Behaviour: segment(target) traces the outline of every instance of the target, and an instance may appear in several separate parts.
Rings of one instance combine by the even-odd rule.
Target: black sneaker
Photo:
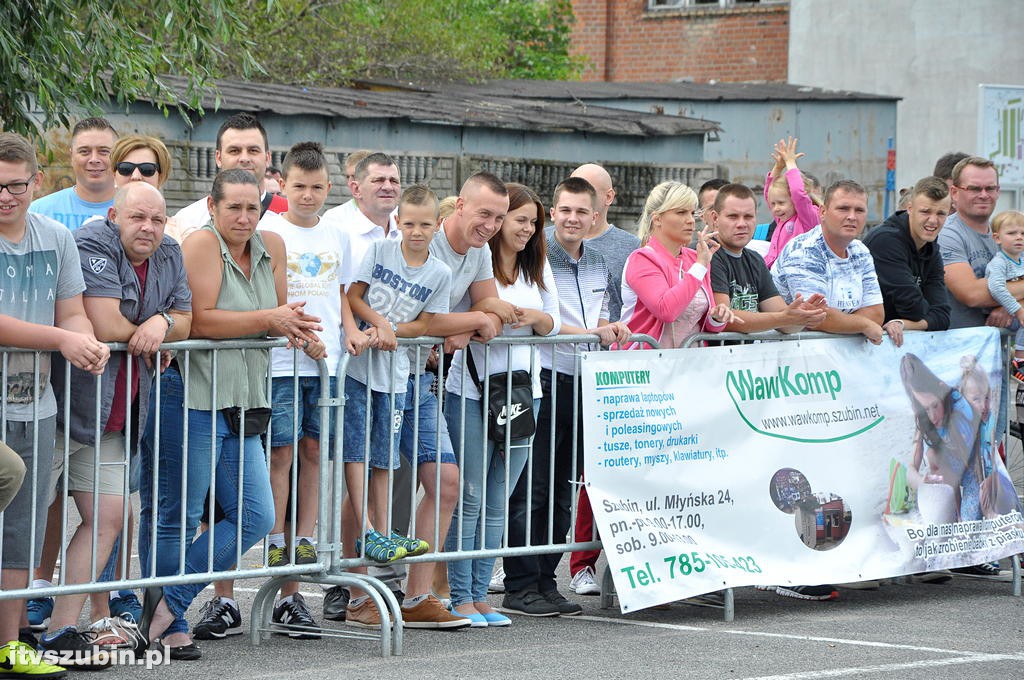
[[[323,606],[323,615],[325,619],[333,621],[346,621],[346,612],[350,598],[349,591],[342,586],[333,586],[326,591],[324,595]]]
[[[512,593],[506,592],[498,610],[505,613],[520,614],[528,616],[541,617],[559,616],[560,608],[550,602],[547,598],[539,593],[536,589],[529,588]]]
[[[236,606],[223,600],[218,596],[207,602],[200,611],[200,621],[193,627],[193,638],[203,640],[223,639],[228,636],[242,634],[242,628],[241,614]]]
[[[60,630],[56,636],[50,639],[45,634],[40,641],[40,647],[44,653],[55,655],[55,659],[62,667],[92,669],[106,668],[115,660],[108,650],[101,650],[93,644],[91,637],[68,625]]]
[[[582,614],[582,608],[580,605],[570,601],[566,598],[557,590],[552,590],[541,594],[548,602],[558,608],[559,614],[563,616],[575,616]]]
[[[798,599],[822,601],[829,600],[834,600],[838,598],[839,593],[835,586],[829,585],[814,585],[812,586],[802,585],[796,586],[777,586],[776,593],[781,596],[789,597]]]
[[[290,602],[283,602],[275,606],[271,621],[285,629],[274,632],[295,639],[309,640],[321,638],[318,625],[309,611],[301,594],[293,593]]]
[[[34,649],[39,649],[39,642],[34,630],[29,626],[25,627],[20,627],[18,639],[19,641],[28,645]]]
[[[950,569],[951,572],[960,575],[991,580],[1004,581],[1010,581],[1012,577],[1010,572],[1003,573],[997,564],[984,563],[977,565]]]

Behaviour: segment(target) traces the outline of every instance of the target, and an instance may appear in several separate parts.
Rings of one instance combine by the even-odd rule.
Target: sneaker
[[[39,642],[34,632],[29,626],[19,628],[19,634],[18,641],[27,645],[38,650]]]
[[[301,565],[315,564],[318,560],[318,555],[315,545],[306,538],[300,538],[294,552],[294,564]]]
[[[271,543],[268,547],[267,566],[270,567],[276,567],[288,564],[286,554],[285,548]]]
[[[381,618],[374,602],[368,597],[362,603],[356,606],[348,605],[345,618],[346,625],[363,628],[374,629],[379,629],[381,625]]]
[[[275,606],[271,621],[287,629],[276,632],[294,639],[308,640],[321,638],[318,625],[309,611],[301,594],[293,593],[290,602],[283,602]]]
[[[125,622],[131,624],[136,624],[141,620],[142,612],[142,605],[133,591],[121,591],[117,596],[109,600],[109,608],[111,616],[120,618]]]
[[[241,613],[237,607],[217,596],[206,603],[200,611],[200,621],[193,627],[193,638],[203,640],[223,639],[229,635],[235,635],[242,634],[242,627]]]
[[[404,548],[398,545],[394,541],[375,530],[371,529],[366,532],[364,540],[356,539],[356,554],[363,554],[363,547],[365,543],[365,554],[366,558],[379,563],[389,563],[407,556]]]
[[[40,653],[29,645],[19,640],[9,642],[5,645],[0,646],[0,678],[17,678],[26,677],[41,680],[56,680],[66,678],[68,674],[63,667],[45,662]]]
[[[1012,576],[1010,571],[1001,571],[999,567],[990,563],[984,563],[977,565],[950,569],[951,572],[958,575],[1000,581],[1010,581]]]
[[[110,649],[127,648],[134,649],[140,641],[136,626],[127,624],[121,617],[104,617],[89,625],[88,631],[94,645],[102,649]]]
[[[520,614],[528,616],[541,617],[559,616],[560,612],[559,608],[550,602],[535,589],[530,588],[512,593],[506,592],[498,610],[505,613]]]
[[[1011,377],[1019,383],[1024,384],[1024,359],[1013,358],[1011,361]]]
[[[569,586],[572,591],[579,595],[601,595],[601,589],[595,578],[595,573],[592,567],[588,566],[583,569],[573,576]]]
[[[811,586],[801,585],[796,586],[777,586],[776,593],[781,596],[799,599],[823,601],[828,600],[834,600],[838,598],[839,594],[835,586],[829,585],[815,585]]]
[[[452,613],[446,610],[439,600],[429,594],[423,601],[411,608],[402,607],[401,612],[405,628],[456,630],[470,626],[472,622],[467,618]]]
[[[102,650],[93,643],[90,635],[81,632],[71,626],[67,626],[61,629],[51,640],[45,634],[40,641],[41,649],[49,656],[56,655],[62,666],[68,667],[97,669],[109,666],[114,659],[108,650]]]
[[[487,592],[490,594],[497,594],[506,592],[504,583],[505,573],[502,566],[497,566],[494,571],[488,586]]]
[[[324,593],[323,608],[323,617],[328,620],[335,621],[346,621],[346,611],[350,597],[348,590],[341,586],[333,586]]]
[[[54,600],[50,597],[43,597],[41,598],[34,598],[27,600],[26,606],[29,626],[33,631],[42,632],[47,629],[54,606]]]
[[[580,605],[570,601],[555,589],[541,594],[549,603],[558,608],[559,614],[563,616],[575,616],[582,614],[582,608]]]
[[[426,541],[413,537],[407,537],[397,532],[392,531],[390,538],[395,544],[406,550],[406,556],[411,557],[417,556],[428,553],[430,549],[429,545]]]

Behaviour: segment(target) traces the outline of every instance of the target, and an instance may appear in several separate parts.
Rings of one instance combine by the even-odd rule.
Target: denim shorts
[[[429,390],[434,379],[434,374],[426,372],[419,376],[419,394],[416,393],[417,376],[413,375],[409,376],[401,437],[401,451],[406,460],[412,462],[414,445],[416,450],[416,464],[439,462],[457,464],[446,421],[443,417],[439,418],[438,402],[436,396]],[[438,443],[440,447],[440,458],[438,458]],[[419,403],[417,412],[416,405],[417,397]],[[438,440],[438,430],[441,434]]]
[[[321,395],[321,382],[318,376],[299,376],[298,381],[298,400],[296,405],[293,394],[294,378],[290,376],[272,378],[271,399],[272,412],[271,429],[271,447],[289,446],[296,440],[306,437],[319,439],[321,432],[321,409],[316,405]],[[328,440],[333,440],[333,413],[328,421]],[[331,397],[335,395],[336,385],[336,378],[331,377],[329,388]]]
[[[352,377],[345,376],[345,414],[343,443],[344,447],[343,458],[344,463],[362,463],[368,461],[373,469],[397,469],[399,465],[397,453],[399,449],[405,393],[395,393],[394,411],[391,407],[391,394],[370,390],[369,408],[367,402],[367,386]],[[369,427],[369,455],[365,454],[367,429]],[[389,436],[393,445],[389,447]],[[393,456],[389,457],[389,452],[394,452]]]

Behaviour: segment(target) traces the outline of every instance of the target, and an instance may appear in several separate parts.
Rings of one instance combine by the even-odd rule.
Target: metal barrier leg
[[[403,647],[403,625],[400,606],[394,594],[386,584],[375,578],[358,574],[347,574],[341,579],[352,579],[348,584],[358,586],[367,593],[378,609],[381,619],[381,650],[382,656],[401,655]]]
[[[1011,558],[1013,589],[1013,595],[1020,598],[1022,594],[1020,560],[1022,555],[1013,555]]]
[[[600,607],[603,609],[611,609],[614,605],[615,588],[610,567],[606,565],[602,575],[600,601]]]
[[[734,603],[734,591],[731,587],[724,590],[723,615],[723,620],[726,622],[732,622],[734,619],[735,610]]]
[[[257,647],[265,637],[269,637],[268,629],[270,622],[273,597],[283,583],[294,580],[294,577],[277,577],[269,580],[260,587],[253,600],[250,619],[250,642]]]

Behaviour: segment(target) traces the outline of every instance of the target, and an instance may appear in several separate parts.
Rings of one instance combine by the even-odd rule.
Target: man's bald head
[[[165,200],[162,194],[157,188],[150,184],[143,182],[130,182],[117,190],[114,196],[113,203],[114,210],[123,210],[130,202],[139,200],[147,196],[152,200],[157,201],[166,208]]]
[[[131,182],[120,188],[115,194],[113,206],[108,210],[108,220],[118,227],[121,242],[125,253],[132,265],[139,266],[155,253],[163,239],[167,217],[164,196],[153,186],[144,182]]]
[[[578,177],[584,179],[594,187],[597,195],[597,214],[590,237],[599,235],[607,229],[608,225],[607,218],[609,208],[614,201],[616,195],[610,174],[600,165],[593,163],[588,163],[578,167],[571,173],[571,177]]]

